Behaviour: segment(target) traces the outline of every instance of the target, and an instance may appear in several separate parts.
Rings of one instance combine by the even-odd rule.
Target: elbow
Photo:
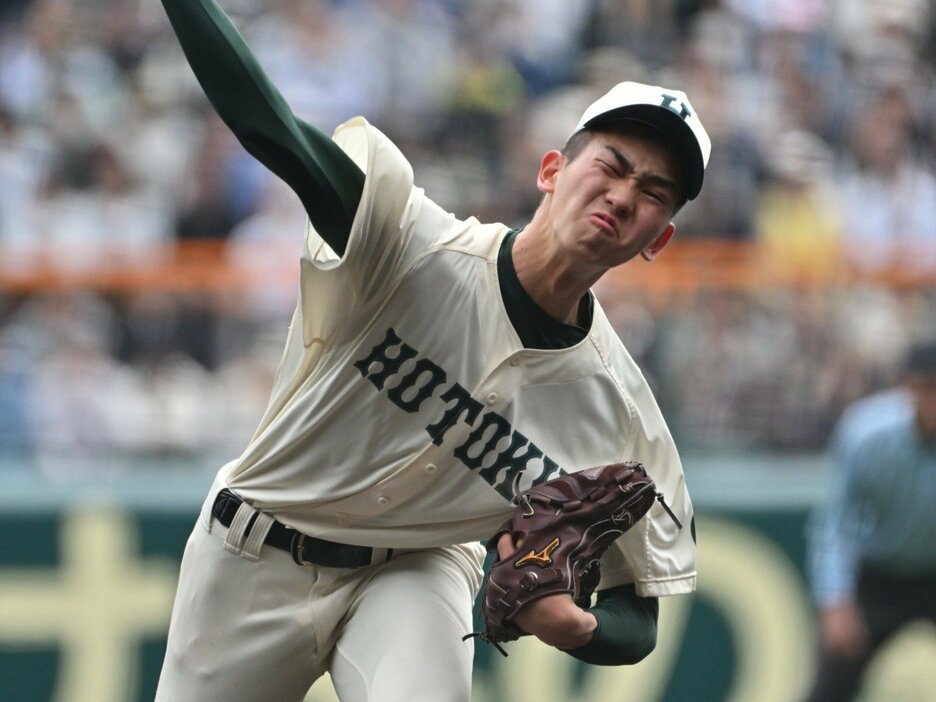
[[[655,649],[657,638],[657,631],[655,623],[636,634],[632,630],[626,640],[594,642],[581,648],[565,651],[576,658],[591,665],[612,666],[634,665],[642,661]]]
[[[615,665],[633,665],[639,663],[652,653],[656,646],[657,640],[657,629],[655,625],[646,629],[641,637],[632,642],[632,645],[619,652],[612,664]]]

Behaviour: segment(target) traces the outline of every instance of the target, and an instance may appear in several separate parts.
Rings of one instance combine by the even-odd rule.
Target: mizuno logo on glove
[[[528,554],[522,557],[513,564],[518,568],[528,565],[536,565],[541,567],[545,567],[552,564],[551,554],[560,544],[560,539],[557,537],[538,553],[531,550]]]

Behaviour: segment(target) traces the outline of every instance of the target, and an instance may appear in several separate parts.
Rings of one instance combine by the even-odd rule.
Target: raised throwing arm
[[[236,27],[214,0],[162,0],[165,10],[190,65],[212,106],[248,152],[291,187],[301,200],[314,227],[336,252],[343,253],[363,188],[364,175],[354,162],[323,132],[298,118],[263,71]]]

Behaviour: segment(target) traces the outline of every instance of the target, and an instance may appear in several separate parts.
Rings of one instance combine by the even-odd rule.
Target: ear
[[[653,261],[656,257],[668,243],[676,231],[676,226],[671,221],[661,234],[657,238],[641,251],[640,255],[647,261]]]
[[[537,186],[540,191],[544,193],[552,193],[555,189],[556,178],[566,160],[558,150],[551,150],[543,156],[539,169],[537,180]]]

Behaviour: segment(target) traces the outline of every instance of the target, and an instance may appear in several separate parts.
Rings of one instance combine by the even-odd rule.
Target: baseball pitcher
[[[610,665],[638,662],[656,645],[657,597],[692,592],[696,583],[693,513],[674,441],[643,376],[616,335],[590,288],[607,271],[638,256],[651,261],[674,235],[673,214],[700,191],[711,142],[684,92],[622,82],[587,108],[563,149],[546,152],[534,177],[543,200],[523,229],[457,217],[437,206],[415,182],[411,165],[388,138],[360,116],[327,135],[294,115],[215,0],[162,0],[186,57],[214,108],[248,151],[294,190],[309,215],[301,248],[298,299],[267,409],[242,454],[220,469],[185,549],[157,697],[158,701],[297,701],[327,671],[342,701],[468,702],[474,646],[472,606],[483,585],[484,544],[521,579],[490,578],[486,598],[503,586],[517,606],[497,616],[512,636],[531,635],[588,663]],[[525,540],[543,537],[543,529],[525,529],[523,519],[532,514],[552,514],[570,528],[526,549]],[[572,567],[586,586],[565,586]],[[492,628],[481,639],[501,641]],[[571,523],[571,513],[595,517]]]

